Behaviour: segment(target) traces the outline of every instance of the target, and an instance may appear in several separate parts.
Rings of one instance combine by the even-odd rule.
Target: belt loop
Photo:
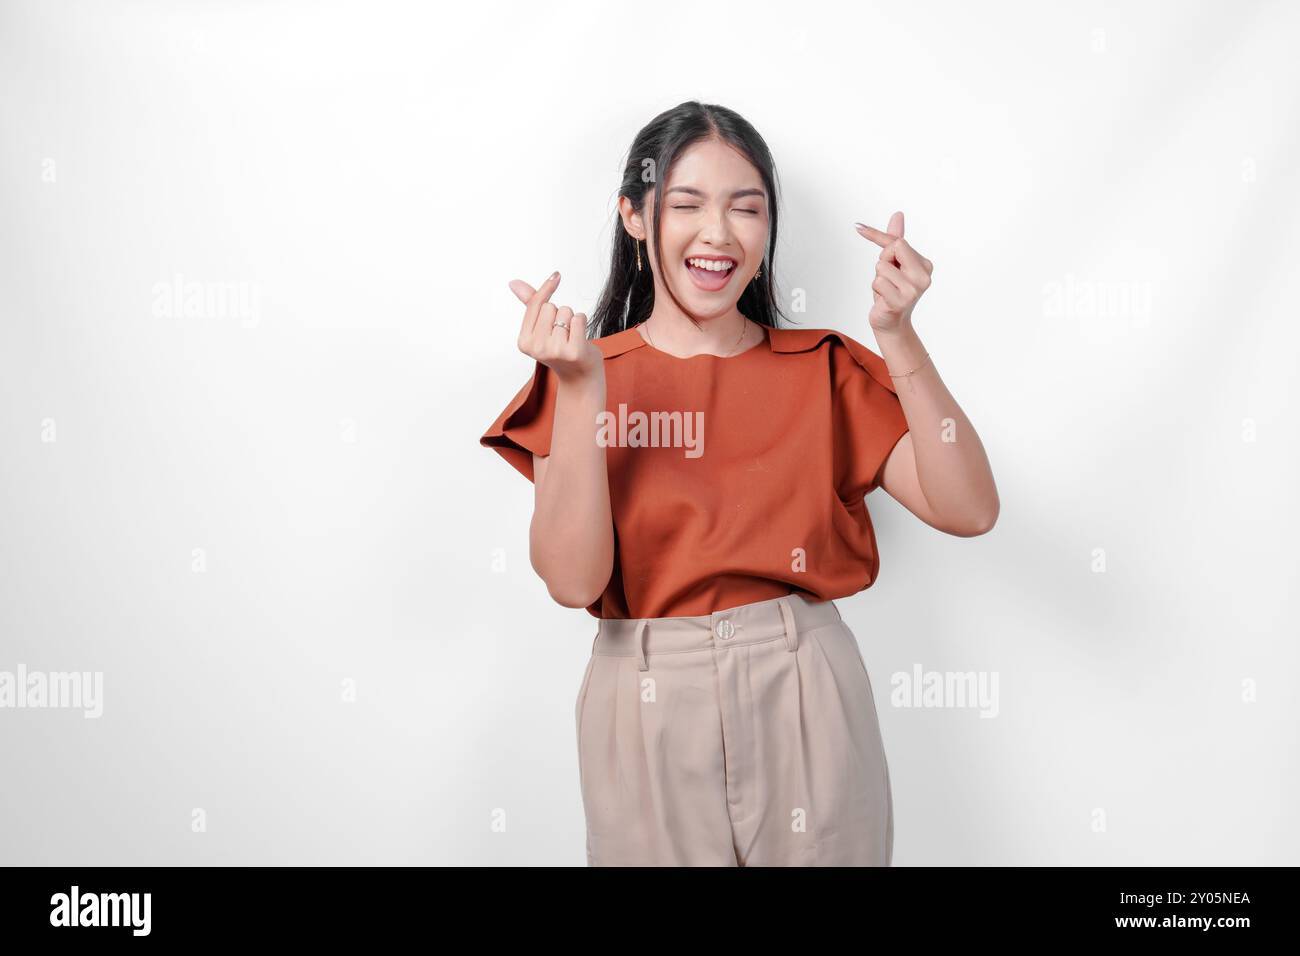
[[[639,663],[639,671],[648,671],[648,665],[645,652],[644,637],[648,622],[645,618],[638,621],[635,634],[635,638]]]
[[[798,636],[793,613],[786,598],[779,598],[778,602],[784,622],[787,647],[790,652],[796,652],[798,645]]]

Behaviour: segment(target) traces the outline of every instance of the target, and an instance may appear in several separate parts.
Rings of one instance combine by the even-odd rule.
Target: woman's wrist
[[[603,364],[590,371],[577,374],[561,375],[557,372],[556,377],[560,389],[569,392],[578,394],[597,391],[604,392],[605,386],[605,378]]]
[[[925,362],[927,354],[926,350],[911,322],[906,321],[889,330],[875,330],[876,342],[892,376],[901,376],[917,368]]]
[[[606,410],[607,390],[603,367],[599,367],[593,372],[559,379],[556,401],[558,409],[567,409],[569,413],[585,419],[589,416],[598,414]]]

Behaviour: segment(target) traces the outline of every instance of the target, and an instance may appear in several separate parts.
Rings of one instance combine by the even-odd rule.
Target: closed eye
[[[760,214],[760,210],[747,208],[738,208],[733,211],[754,215]],[[680,204],[672,206],[673,209],[686,210],[698,209],[700,207],[696,205],[690,205]]]

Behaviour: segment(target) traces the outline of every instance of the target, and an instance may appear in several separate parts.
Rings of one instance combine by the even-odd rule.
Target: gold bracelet
[[[925,360],[915,368],[905,373],[897,375],[890,373],[890,377],[895,378],[900,378],[909,376],[924,366],[929,360],[929,354],[927,351]]]

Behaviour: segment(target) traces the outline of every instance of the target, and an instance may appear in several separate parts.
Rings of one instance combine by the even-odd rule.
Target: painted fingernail
[[[858,222],[854,224],[860,228],[868,228],[862,223]]]
[[[553,281],[559,279],[559,272],[555,270],[548,279],[548,281]]]

